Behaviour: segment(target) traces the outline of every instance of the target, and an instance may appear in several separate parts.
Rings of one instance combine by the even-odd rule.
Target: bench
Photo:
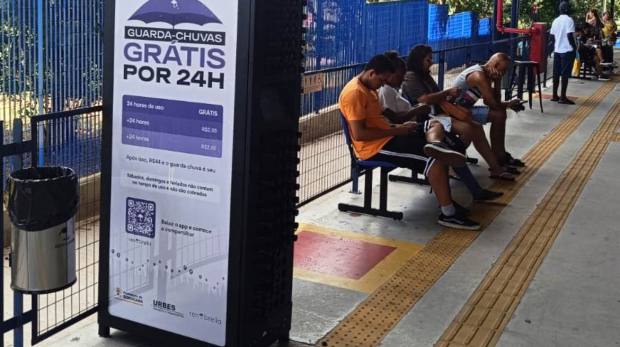
[[[341,118],[345,139],[351,158],[351,167],[352,193],[359,194],[358,182],[360,175],[365,175],[365,179],[364,202],[363,206],[359,206],[341,203],[338,206],[339,211],[357,213],[394,219],[395,220],[403,220],[403,213],[390,211],[387,208],[388,181],[416,183],[424,185],[428,185],[427,180],[418,178],[416,173],[412,173],[412,177],[390,176],[388,174],[399,166],[388,162],[359,160],[355,154],[347,122],[341,113]],[[378,168],[381,169],[379,209],[373,208],[372,203],[373,171]]]

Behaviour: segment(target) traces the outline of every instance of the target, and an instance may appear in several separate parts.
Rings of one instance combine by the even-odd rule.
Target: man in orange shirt
[[[441,213],[437,222],[445,226],[467,230],[479,230],[481,225],[468,219],[464,213],[457,213],[451,198],[446,172],[447,165],[457,167],[466,165],[466,155],[448,148],[442,142],[444,136],[443,127],[439,122],[432,120],[424,124],[410,122],[393,127],[384,118],[377,92],[386,82],[394,71],[394,66],[386,55],[377,55],[370,60],[362,73],[347,84],[340,95],[339,103],[340,109],[346,120],[351,134],[355,154],[361,160],[390,162],[400,167],[408,168],[427,176],[441,206]]]

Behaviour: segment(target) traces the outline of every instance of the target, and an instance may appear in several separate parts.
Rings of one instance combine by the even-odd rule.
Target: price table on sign
[[[123,113],[122,144],[211,157],[221,158],[222,154],[223,106],[171,100],[125,95],[123,99]]]

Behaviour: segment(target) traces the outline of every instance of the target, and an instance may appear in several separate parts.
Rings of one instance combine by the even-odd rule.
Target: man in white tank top
[[[493,152],[502,166],[525,166],[521,160],[513,158],[505,149],[505,133],[507,114],[507,109],[518,106],[521,101],[517,97],[508,102],[501,101],[501,79],[509,70],[511,63],[509,57],[503,53],[498,53],[493,55],[485,65],[472,66],[461,73],[456,79],[452,87],[460,88],[462,94],[456,99],[456,103],[471,110],[474,121],[481,124],[491,123],[490,141]],[[474,106],[481,97],[484,102],[485,106]],[[515,168],[512,172],[519,173]]]

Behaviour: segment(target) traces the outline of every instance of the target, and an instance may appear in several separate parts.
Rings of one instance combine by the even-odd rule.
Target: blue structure
[[[390,50],[396,50],[402,55],[406,55],[412,47],[418,44],[429,44],[436,50],[491,42],[491,19],[478,19],[475,12],[466,12],[449,15],[448,5],[431,5],[426,1],[404,1],[373,3],[368,4],[365,0],[310,0],[308,7],[306,64],[308,71],[314,71],[346,66],[365,62],[374,55]],[[446,60],[449,68],[465,64],[467,60],[465,52],[449,53]],[[482,52],[481,59],[485,56],[487,52]]]

